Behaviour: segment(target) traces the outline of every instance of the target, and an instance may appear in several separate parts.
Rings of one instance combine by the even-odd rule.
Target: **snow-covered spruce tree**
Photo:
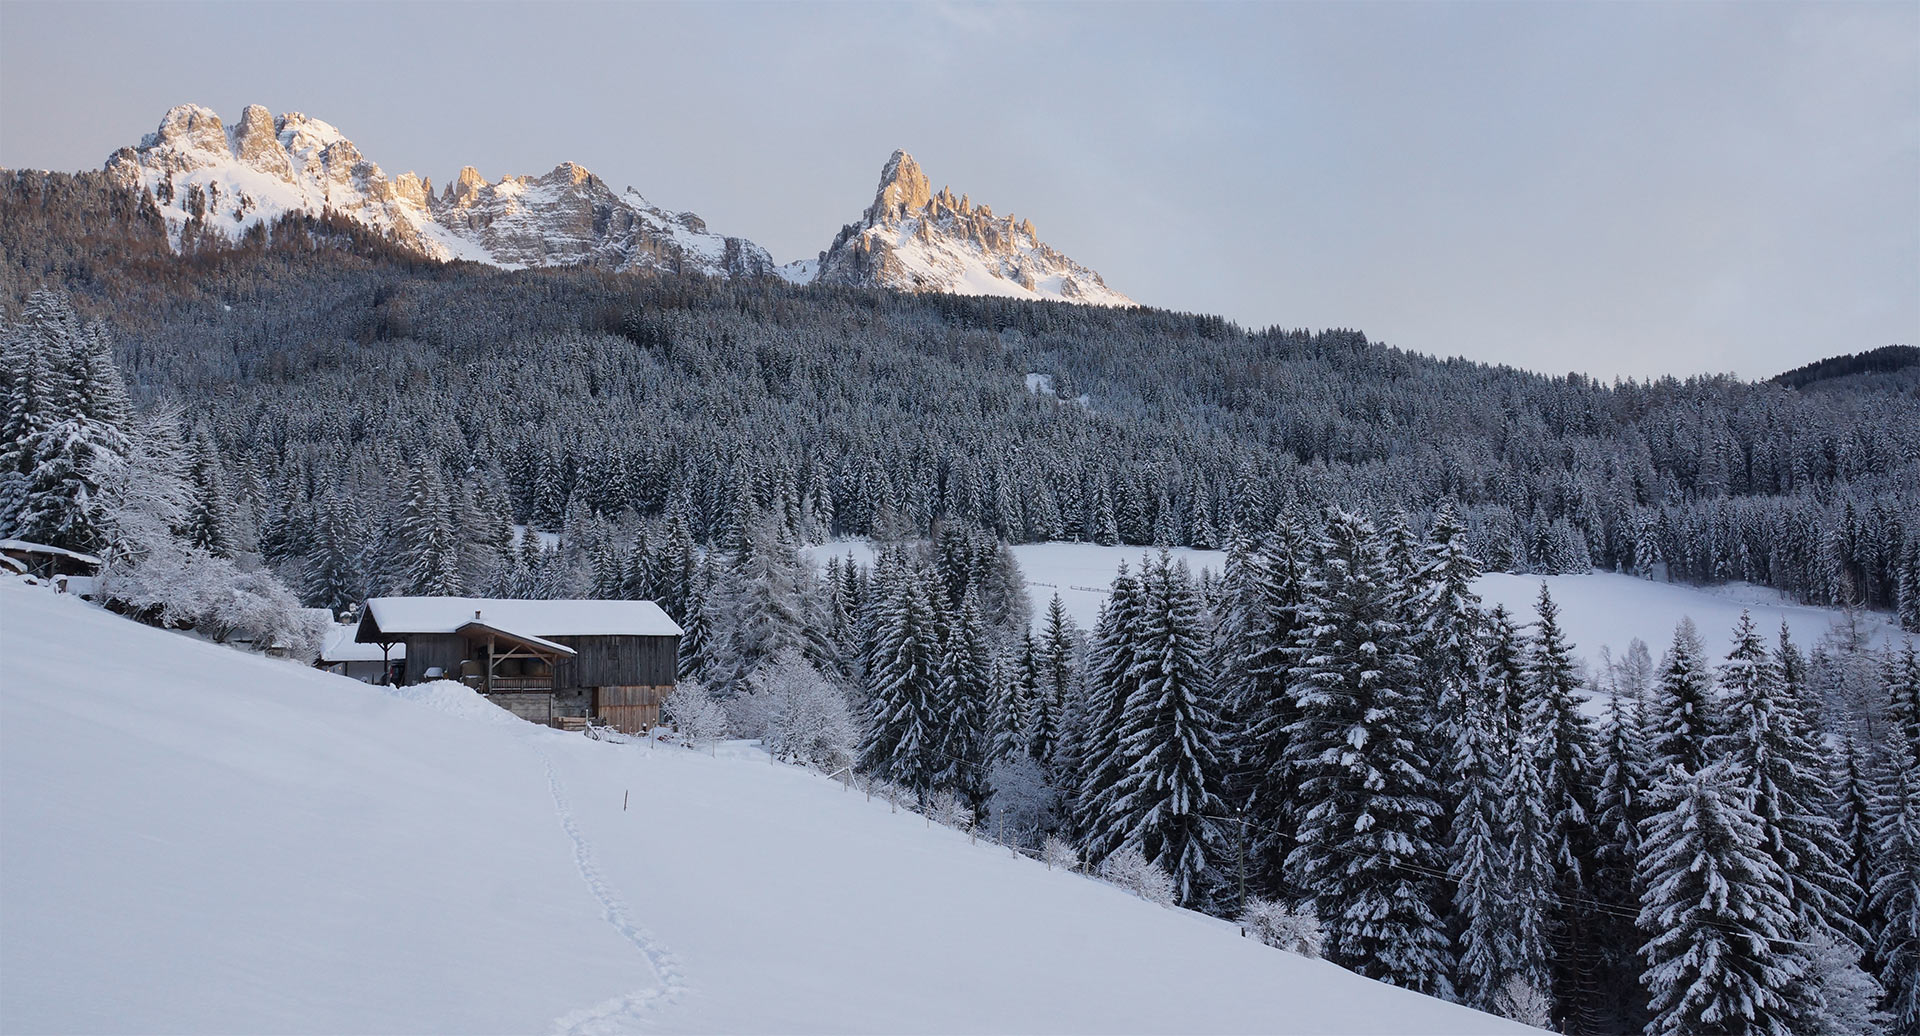
[[[1873,933],[1872,958],[1878,980],[1885,990],[1893,1032],[1905,1036],[1920,1032],[1920,763],[1906,746],[1890,742],[1882,756],[1872,806],[1874,814],[1872,884],[1868,905],[1877,930]]]
[[[217,556],[232,557],[236,550],[233,503],[219,449],[213,439],[211,428],[204,421],[196,426],[189,452],[188,472],[193,491],[185,532],[189,544]]]
[[[1580,709],[1582,699],[1572,649],[1560,627],[1558,607],[1543,582],[1536,606],[1538,620],[1526,660],[1527,701],[1523,714],[1524,746],[1538,775],[1552,888],[1545,895],[1550,907],[1552,982],[1550,987],[1557,1020],[1566,1031],[1592,1031],[1600,1026],[1597,986],[1599,964],[1592,930],[1595,926],[1588,880],[1594,848],[1592,790],[1595,778],[1592,727]],[[1529,894],[1517,881],[1516,895]]]
[[[1498,993],[1506,975],[1516,972],[1515,932],[1509,918],[1513,899],[1510,887],[1509,844],[1504,832],[1502,809],[1506,770],[1514,757],[1514,744],[1497,722],[1488,703],[1478,695],[1462,698],[1453,746],[1457,759],[1450,769],[1458,783],[1455,811],[1452,819],[1449,874],[1455,884],[1452,927],[1456,934],[1458,996],[1461,1003],[1485,1011],[1496,1011]]]
[[[1734,630],[1734,643],[1718,674],[1725,700],[1726,734],[1716,742],[1714,756],[1731,760],[1740,769],[1761,827],[1762,845],[1786,877],[1788,898],[1809,930],[1823,930],[1856,945],[1863,936],[1853,921],[1851,908],[1862,892],[1845,873],[1846,848],[1834,819],[1839,804],[1825,773],[1824,753],[1813,722],[1800,714],[1800,703],[1785,685],[1782,672],[1745,610]]]
[[[1789,994],[1803,981],[1808,960],[1793,945],[1799,941],[1799,924],[1787,896],[1785,875],[1761,847],[1760,821],[1746,806],[1745,778],[1731,762],[1720,762],[1693,773],[1670,768],[1654,792],[1654,810],[1642,827],[1644,852],[1638,868],[1643,891],[1638,925],[1648,938],[1641,951],[1647,967],[1642,976],[1653,1017],[1646,1030],[1649,1036],[1685,1036],[1706,1032],[1789,1036],[1802,1021]]]
[[[1886,689],[1889,725],[1893,728],[1888,737],[1904,737],[1908,751],[1920,758],[1920,654],[1913,641],[1907,640],[1897,656],[1890,654],[1883,679]]]
[[[943,769],[944,717],[940,711],[941,650],[938,593],[924,572],[909,570],[899,573],[877,616],[875,648],[868,670],[869,702],[865,736],[860,755],[860,767],[873,778],[893,782],[923,797],[935,789]]]
[[[997,685],[992,726],[992,757],[1000,760],[1025,751],[1028,744],[1027,733],[1033,698],[1037,692],[1038,662],[1036,645],[1030,631],[1023,631],[1014,655],[1003,660],[998,667],[1000,679]]]
[[[1035,693],[1032,699],[1028,729],[1030,754],[1045,765],[1052,762],[1062,734],[1062,712],[1074,679],[1073,658],[1075,630],[1072,620],[1066,616],[1060,595],[1056,593],[1049,604],[1043,632],[1036,656]]]
[[[1140,623],[1133,633],[1135,662],[1128,676],[1132,687],[1119,722],[1118,750],[1125,771],[1115,788],[1111,805],[1101,816],[1102,842],[1131,846],[1173,876],[1178,902],[1194,906],[1211,905],[1219,875],[1214,871],[1227,848],[1219,824],[1227,809],[1219,794],[1223,783],[1218,707],[1213,699],[1200,599],[1186,567],[1163,556],[1143,567]]]
[[[434,467],[422,466],[414,469],[396,530],[405,566],[399,593],[418,596],[459,595],[463,591],[459,560],[459,546],[448,518],[447,491]]]
[[[1526,673],[1526,642],[1512,616],[1503,605],[1496,605],[1487,615],[1484,669],[1487,693],[1499,724],[1517,738],[1524,724],[1524,714],[1528,701]]]
[[[63,293],[35,291],[19,321],[5,330],[0,360],[4,362],[7,410],[0,431],[0,521],[13,536],[77,551],[98,552],[107,549],[96,499],[100,490],[94,474],[129,455],[128,428],[129,409],[125,387],[112,360],[111,341],[103,328],[83,326]]]
[[[318,506],[311,539],[306,554],[301,591],[302,598],[311,605],[327,608],[335,614],[366,599],[361,550],[364,538],[353,502],[343,495],[332,494]]]
[[[1548,753],[1532,742],[1537,735],[1524,732],[1512,746],[1500,791],[1500,819],[1510,953],[1499,990],[1516,979],[1551,1002],[1556,1015],[1573,1018],[1584,1030],[1592,1024],[1584,1014],[1573,1014],[1553,990],[1568,989],[1577,997],[1587,997],[1591,978],[1566,965],[1569,960],[1586,961],[1556,943],[1564,940],[1572,912],[1561,896],[1569,885],[1560,852],[1562,844],[1546,779]],[[1583,938],[1591,938],[1590,925],[1578,924]]]
[[[1260,570],[1258,624],[1250,640],[1248,699],[1237,735],[1239,764],[1247,775],[1244,808],[1250,838],[1248,868],[1250,885],[1271,897],[1298,898],[1298,892],[1286,880],[1285,859],[1294,846],[1300,805],[1297,776],[1289,760],[1289,729],[1300,714],[1291,690],[1294,640],[1311,587],[1317,585],[1310,561],[1311,544],[1300,520],[1283,512],[1265,542]]]
[[[1243,818],[1254,787],[1262,775],[1258,772],[1260,746],[1249,736],[1260,708],[1253,666],[1258,637],[1266,625],[1262,589],[1266,567],[1253,538],[1239,525],[1229,528],[1223,571],[1210,610],[1213,617],[1211,667],[1224,737],[1221,748],[1225,772],[1222,797]],[[1229,825],[1235,876],[1259,868],[1251,858],[1253,835],[1245,822]],[[1236,898],[1244,902],[1246,892],[1236,883]]]
[[[984,624],[976,601],[971,594],[945,622],[936,709],[944,716],[938,750],[943,762],[937,785],[958,795],[977,815],[991,794],[988,781],[991,741],[990,722],[993,702],[988,677],[990,657]]]
[[[1134,687],[1135,631],[1143,617],[1140,583],[1122,561],[1112,584],[1098,623],[1088,682],[1089,727],[1084,742],[1083,772],[1073,796],[1072,819],[1089,864],[1097,864],[1119,845],[1110,840],[1114,827],[1105,822],[1117,785],[1128,772],[1119,741],[1123,717]]]
[[[185,449],[180,437],[178,410],[164,405],[136,419],[129,434],[129,453],[123,458],[104,452],[95,455],[93,477],[99,488],[98,502],[101,525],[109,547],[102,556],[110,566],[125,567],[157,554],[180,549],[175,531],[183,526],[190,500],[190,488],[185,475]]]
[[[1429,994],[1450,996],[1448,940],[1433,906],[1438,894],[1433,877],[1444,859],[1434,835],[1437,816],[1431,747],[1419,740],[1428,729],[1418,713],[1426,693],[1418,686],[1404,591],[1394,583],[1385,550],[1370,522],[1354,513],[1332,511],[1317,556],[1320,574],[1294,637],[1298,660],[1291,689],[1300,714],[1289,730],[1289,761],[1301,778],[1298,844],[1287,858],[1287,878],[1307,894],[1327,930],[1327,958],[1361,974]]]
[[[1650,781],[1644,735],[1637,712],[1617,678],[1600,737],[1597,764],[1600,774],[1595,800],[1595,847],[1588,891],[1597,905],[1592,924],[1598,959],[1596,982],[1602,1031],[1641,1032],[1648,1019],[1645,993],[1639,981],[1639,935],[1633,920],[1641,897],[1635,871],[1642,851],[1638,825],[1646,816],[1646,795]]]
[[[1450,507],[1444,507],[1434,519],[1422,557],[1418,581],[1422,596],[1419,606],[1421,653],[1441,723],[1452,725],[1460,721],[1447,719],[1458,711],[1479,678],[1482,649],[1480,638],[1485,621],[1480,598],[1471,587],[1483,572],[1479,561],[1468,551],[1464,527]]]
[[[1683,618],[1676,628],[1673,643],[1663,660],[1652,711],[1653,726],[1649,747],[1650,765],[1654,774],[1664,774],[1676,766],[1693,774],[1705,769],[1710,759],[1710,742],[1720,728],[1719,707],[1714,696],[1712,678],[1697,631],[1691,620]]]

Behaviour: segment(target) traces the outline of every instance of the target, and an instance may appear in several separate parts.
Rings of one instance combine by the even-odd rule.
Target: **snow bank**
[[[389,696],[464,720],[486,724],[524,726],[526,722],[510,712],[489,701],[472,689],[456,681],[440,680],[414,685],[378,688]]]
[[[660,745],[608,744],[511,721],[463,722],[471,696],[429,686],[414,701],[347,679],[148,628],[18,580],[0,580],[0,823],[0,1031],[65,1032],[1096,1032],[1501,1033],[1521,1028],[1261,945],[1217,920],[1144,902],[1116,888],[1010,855],[735,743],[708,754]]]

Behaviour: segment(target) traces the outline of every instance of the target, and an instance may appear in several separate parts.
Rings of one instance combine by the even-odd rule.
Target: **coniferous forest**
[[[1912,646],[1881,653],[1844,628],[1810,645],[1744,621],[1725,657],[1708,657],[1694,629],[1583,666],[1545,587],[1530,615],[1484,608],[1471,587],[1482,570],[1557,573],[1604,569],[1695,584],[1750,580],[1809,603],[1885,611],[1920,633],[1920,371],[1909,349],[1831,361],[1760,383],[1713,375],[1608,384],[1405,353],[1350,330],[1246,330],[1214,317],[785,284],[425,263],[337,219],[287,219],[231,248],[188,235],[176,256],[153,209],[91,175],[11,173],[0,183],[5,429],[0,435],[0,532],[105,557],[102,589],[122,611],[208,633],[311,637],[301,605],[343,613],[382,593],[655,599],[685,627],[675,722],[764,739],[781,756],[868,780],[936,814],[1180,905],[1232,918],[1367,976],[1567,1033],[1920,1033],[1920,665]],[[1056,540],[1139,545],[1094,629],[1076,630],[1057,601],[1034,616],[1008,544]],[[875,563],[807,564],[800,548],[843,536],[878,541]],[[1223,571],[1195,574],[1154,547],[1223,548]]]

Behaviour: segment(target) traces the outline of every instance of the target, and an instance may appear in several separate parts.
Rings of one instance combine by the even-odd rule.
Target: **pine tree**
[[[401,511],[397,533],[402,545],[402,559],[406,567],[402,576],[401,593],[418,596],[456,596],[462,593],[458,545],[448,518],[447,493],[438,473],[429,466],[414,469],[407,498]]]
[[[203,422],[196,427],[189,454],[189,472],[193,493],[188,515],[187,540],[193,546],[220,557],[232,557],[235,551],[233,502],[227,483],[220,451],[214,441],[210,427]]]
[[[351,499],[335,494],[320,505],[309,551],[306,555],[301,597],[310,604],[328,609],[336,614],[366,598],[360,550],[363,538]]]
[[[1591,1031],[1600,1024],[1596,990],[1599,964],[1591,931],[1595,926],[1588,880],[1594,846],[1592,827],[1593,735],[1588,719],[1580,712],[1582,698],[1571,646],[1560,629],[1558,608],[1544,582],[1536,606],[1539,618],[1526,664],[1527,701],[1523,723],[1525,746],[1537,771],[1546,825],[1543,832],[1551,885],[1544,896],[1551,905],[1553,980],[1551,985],[1557,1020],[1569,1031]]]
[[[1893,732],[1890,737],[1904,737],[1908,752],[1920,757],[1920,656],[1913,641],[1908,640],[1897,657],[1890,654],[1884,679],[1888,703],[1888,719]]]
[[[1641,952],[1648,966],[1643,975],[1654,1017],[1647,1027],[1648,1036],[1678,1036],[1706,1032],[1790,1036],[1800,1020],[1788,993],[1802,982],[1807,961],[1790,944],[1797,939],[1797,923],[1785,889],[1785,875],[1760,848],[1760,820],[1745,806],[1744,778],[1732,763],[1719,763],[1695,773],[1672,769],[1655,793],[1655,811],[1643,825],[1644,854],[1638,868],[1643,891],[1639,925],[1648,938]]]
[[[1027,727],[1029,753],[1042,764],[1051,763],[1061,734],[1061,712],[1072,682],[1073,623],[1065,614],[1063,601],[1057,592],[1049,604],[1045,627],[1035,660],[1037,668]]]
[[[1088,683],[1090,723],[1085,742],[1084,772],[1075,793],[1074,824],[1081,837],[1089,865],[1095,865],[1120,846],[1112,840],[1112,827],[1102,822],[1110,809],[1115,788],[1128,771],[1120,746],[1122,720],[1134,687],[1132,673],[1136,662],[1134,632],[1143,619],[1141,587],[1124,562],[1118,568],[1099,621]]]
[[[1300,808],[1299,784],[1289,759],[1289,730],[1300,714],[1291,690],[1294,640],[1314,577],[1309,560],[1310,545],[1299,521],[1284,513],[1267,539],[1259,574],[1257,622],[1249,645],[1248,684],[1238,752],[1241,767],[1248,773],[1245,806],[1246,825],[1251,837],[1247,849],[1251,884],[1271,897],[1299,898],[1285,878],[1285,857],[1294,847],[1294,835]]]
[[[901,574],[879,613],[875,650],[868,676],[870,684],[867,735],[859,755],[862,769],[873,776],[899,784],[924,797],[936,787],[942,774],[945,718],[940,714],[940,685],[943,654],[939,635],[940,619],[936,592],[924,572],[911,571]]]
[[[969,596],[947,624],[935,707],[942,720],[938,750],[943,765],[935,784],[958,795],[977,812],[985,803],[989,794],[987,771],[991,746],[990,721],[992,702],[989,675],[991,664],[984,626],[977,603]]]
[[[1683,619],[1676,628],[1673,644],[1663,661],[1654,708],[1650,763],[1654,773],[1664,774],[1675,766],[1695,774],[1705,769],[1710,759],[1709,744],[1719,729],[1718,706],[1713,696],[1712,679],[1696,629],[1690,619]]]
[[[1218,825],[1227,808],[1219,796],[1223,781],[1218,708],[1213,700],[1199,596],[1184,565],[1176,566],[1164,555],[1143,570],[1141,622],[1132,632],[1134,663],[1127,677],[1131,688],[1121,719],[1117,746],[1126,771],[1115,787],[1111,805],[1100,818],[1106,842],[1134,848],[1173,877],[1179,902],[1203,905],[1210,902],[1217,864],[1227,849]]]
[[[1536,732],[1511,745],[1500,793],[1501,803],[1500,830],[1504,859],[1509,955],[1502,985],[1515,980],[1549,998],[1554,1013],[1566,1018],[1570,1010],[1558,991],[1590,998],[1591,975],[1575,972],[1577,984],[1564,977],[1569,961],[1589,959],[1584,947],[1566,946],[1570,905],[1562,900],[1563,890],[1580,888],[1568,881],[1563,856],[1565,836],[1556,822],[1552,792],[1547,780],[1552,753],[1535,744]],[[1576,926],[1581,938],[1590,938],[1590,923]]]
[[[1404,615],[1403,590],[1395,585],[1385,549],[1367,519],[1334,510],[1318,553],[1320,575],[1295,637],[1298,659],[1291,689],[1301,715],[1290,728],[1289,761],[1300,775],[1299,843],[1287,857],[1287,878],[1307,893],[1326,927],[1326,958],[1367,976],[1433,995],[1449,995],[1447,940],[1433,906],[1437,891],[1430,877],[1442,864],[1434,830],[1439,813],[1429,748],[1418,740],[1424,729],[1417,711],[1425,698]]]
[[[1862,937],[1851,919],[1851,906],[1861,893],[1844,872],[1845,846],[1833,818],[1838,803],[1824,772],[1823,753],[1811,720],[1800,714],[1800,703],[1786,688],[1780,668],[1745,610],[1734,631],[1734,644],[1719,672],[1728,728],[1714,755],[1731,760],[1745,778],[1750,807],[1760,821],[1761,846],[1785,876],[1787,897],[1810,930],[1824,930],[1850,943]]]
[[[1460,1002],[1488,1013],[1497,1010],[1499,993],[1508,976],[1516,971],[1516,944],[1510,911],[1512,902],[1508,844],[1503,832],[1502,804],[1506,769],[1512,757],[1512,744],[1506,741],[1489,704],[1477,696],[1461,701],[1453,768],[1459,789],[1451,829],[1450,876],[1455,883],[1454,913]]]
[[[1879,981],[1885,992],[1895,1034],[1920,1033],[1920,763],[1907,747],[1894,742],[1887,747],[1877,779],[1872,806],[1874,817],[1871,891],[1868,905],[1876,926],[1872,957]]]
[[[1598,907],[1592,919],[1598,966],[1596,980],[1601,1030],[1631,1032],[1643,1030],[1647,1020],[1647,1001],[1638,979],[1641,968],[1637,961],[1639,938],[1632,919],[1638,908],[1640,892],[1635,873],[1642,849],[1638,826],[1646,817],[1645,798],[1650,783],[1643,731],[1629,700],[1617,694],[1608,699],[1606,720],[1600,737],[1599,780],[1595,803],[1595,846],[1589,892]]]
[[[1007,759],[1025,751],[1028,743],[1027,733],[1032,699],[1036,692],[1038,665],[1035,641],[1030,631],[1024,631],[1017,654],[1002,665],[1002,678],[999,682],[993,729],[992,756],[995,760]]]

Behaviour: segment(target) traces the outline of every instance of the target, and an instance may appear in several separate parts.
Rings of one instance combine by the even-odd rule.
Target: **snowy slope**
[[[1134,301],[1106,286],[1101,276],[1041,242],[1030,220],[995,216],[988,205],[975,206],[967,196],[955,197],[949,189],[933,192],[927,177],[909,154],[896,150],[883,170],[875,199],[859,221],[844,227],[811,273],[817,281],[883,287],[912,292],[939,292],[1131,307]],[[796,266],[789,279],[802,275]]]
[[[72,599],[0,579],[0,867],[0,1031],[375,1032],[677,1031],[1499,1033],[1515,1026],[1255,944],[1216,920],[1151,905],[1102,884],[1008,855],[735,745],[711,756],[668,747],[605,744],[524,724],[449,684],[394,693],[134,624]]]
[[[1545,581],[1562,612],[1561,619],[1579,655],[1595,663],[1603,646],[1619,658],[1634,637],[1644,639],[1658,658],[1683,616],[1694,619],[1709,655],[1717,658],[1731,648],[1731,631],[1743,608],[1750,610],[1758,627],[1771,639],[1784,621],[1804,650],[1843,616],[1839,610],[1791,603],[1773,589],[1741,583],[1709,588],[1655,582],[1613,573],[1544,576],[1489,573],[1474,586],[1488,608],[1503,603],[1521,622],[1532,622],[1540,585]],[[1045,605],[1057,591],[1068,613],[1083,630],[1092,628],[1118,566],[1124,562],[1134,569],[1151,548],[1074,543],[1049,543],[1012,546],[1027,583],[1036,622],[1043,618]],[[852,555],[869,564],[874,550],[867,541],[841,541],[808,549],[818,564],[830,557]],[[1169,553],[1195,571],[1221,572],[1225,553],[1178,547]],[[1894,643],[1897,632],[1886,614],[1862,613],[1862,629],[1879,644]]]

